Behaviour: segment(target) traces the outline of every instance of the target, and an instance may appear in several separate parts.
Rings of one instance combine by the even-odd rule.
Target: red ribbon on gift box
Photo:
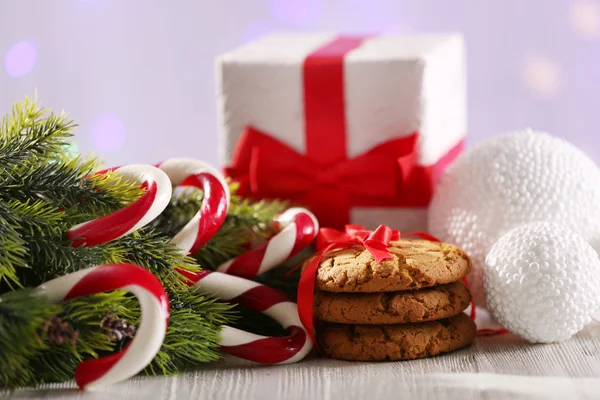
[[[344,82],[344,58],[347,53],[360,46],[367,37],[340,37],[312,53],[304,60],[303,71],[306,154],[300,154],[281,141],[275,139],[253,127],[247,127],[236,146],[231,165],[225,169],[225,174],[241,184],[239,193],[244,196],[256,198],[286,198],[310,208],[323,226],[341,229],[350,222],[350,210],[354,207],[396,207],[419,208],[427,207],[433,193],[433,184],[444,169],[462,150],[463,142],[459,143],[434,166],[417,166],[419,132],[385,142],[354,158],[347,157]]]

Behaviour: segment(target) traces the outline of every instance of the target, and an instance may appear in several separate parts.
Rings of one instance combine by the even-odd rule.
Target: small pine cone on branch
[[[79,337],[79,332],[73,329],[69,323],[56,316],[48,320],[44,325],[40,333],[40,335],[45,342],[52,345],[62,345],[66,343],[76,344]]]
[[[128,324],[125,319],[118,319],[113,315],[107,315],[100,321],[100,327],[108,331],[108,336],[109,340],[114,341],[120,341],[126,338],[131,338],[135,335],[136,329],[136,325]]]

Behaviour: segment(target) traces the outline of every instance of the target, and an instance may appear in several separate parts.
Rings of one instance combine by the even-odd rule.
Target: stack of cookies
[[[396,242],[391,242],[388,249],[394,258],[377,263],[369,252],[363,248],[355,247],[333,252],[320,263],[316,279],[315,316],[322,321],[318,329],[318,339],[323,352],[333,358],[362,361],[391,360],[404,360],[421,358],[455,350],[471,344],[475,336],[476,325],[463,311],[469,306],[471,299],[470,290],[460,281],[471,269],[470,259],[462,250],[450,244],[419,240],[401,240]]]

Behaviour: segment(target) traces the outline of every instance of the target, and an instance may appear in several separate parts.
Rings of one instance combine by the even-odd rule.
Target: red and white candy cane
[[[120,264],[118,265],[103,265],[82,270],[47,282],[38,287],[39,294],[46,296],[53,302],[57,303],[74,298],[114,290],[126,290],[134,294],[140,303],[141,313],[141,321],[134,338],[126,348],[115,354],[102,358],[84,361],[79,364],[75,373],[75,381],[81,389],[93,389],[124,380],[138,373],[150,363],[158,352],[164,340],[168,324],[170,310],[168,297],[163,287],[158,279],[148,271],[138,266],[130,264]]]
[[[281,364],[292,363],[302,360],[312,349],[313,343],[299,318],[297,305],[280,292],[274,289],[253,281],[217,272],[203,271],[198,274],[183,273],[202,291],[215,294],[224,300],[232,303],[241,304],[251,309],[261,312],[277,321],[287,331],[287,336],[281,337],[268,337],[251,333],[232,327],[224,326],[221,331],[221,351],[246,360],[264,364]]]
[[[172,238],[171,243],[177,244],[184,254],[192,254],[204,246],[217,232],[224,222],[229,208],[230,200],[229,188],[223,176],[215,169],[207,163],[191,158],[173,158],[158,164],[159,168],[167,174],[171,181],[173,186],[190,186],[202,189],[204,196],[200,211],[185,225],[185,227]]]
[[[110,170],[117,170],[123,178],[138,182],[145,191],[136,201],[113,213],[72,227],[68,232],[68,237],[72,242],[73,247],[86,246],[94,246],[110,242],[133,232],[145,226],[153,220],[166,208],[170,201],[172,193],[172,187],[168,177],[164,172],[154,166],[138,164],[114,168]]]
[[[244,305],[250,308],[263,313],[279,322],[288,333],[286,337],[267,337],[243,331],[232,327],[224,326],[221,332],[221,351],[248,360],[265,364],[291,363],[303,359],[312,348],[312,342],[299,319],[297,305],[280,292],[255,282],[217,272],[204,271],[197,274],[179,271],[189,279],[188,283],[197,287],[202,291],[215,294],[224,300]],[[209,165],[199,160],[183,158],[167,160],[158,165],[170,178],[174,186],[193,186],[203,190],[204,196],[202,205],[195,217],[170,241],[179,246],[182,252],[189,254],[195,252],[206,244],[217,232],[225,220],[230,202],[230,195],[227,184],[221,174]],[[301,209],[293,209],[282,214],[278,220],[285,228],[270,240],[270,246],[266,244],[248,253],[246,260],[250,268],[258,270],[263,265],[262,272],[277,265],[309,244],[314,238],[318,229],[315,217],[308,211]],[[267,260],[263,263],[255,264],[258,257]],[[283,246],[282,251],[274,251],[277,246]],[[236,265],[244,261],[243,257]]]
[[[271,269],[285,261],[307,246],[316,238],[319,228],[318,220],[311,212],[303,208],[290,208],[279,216],[276,220],[283,228],[280,232],[258,247],[220,265],[216,270],[227,274],[248,278],[253,278]]]

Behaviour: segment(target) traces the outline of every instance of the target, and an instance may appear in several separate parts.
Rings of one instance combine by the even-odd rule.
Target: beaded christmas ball
[[[542,133],[527,130],[498,136],[481,143],[463,154],[450,166],[442,177],[431,204],[429,215],[429,232],[443,240],[458,245],[472,257],[473,269],[469,279],[474,298],[478,305],[485,305],[481,276],[485,258],[493,243],[509,230],[525,223],[537,221],[553,221],[579,234],[599,251],[600,244],[600,172],[594,162],[572,145],[561,139]]]
[[[546,222],[536,222],[515,228],[504,235],[495,243],[487,256],[483,273],[483,281],[487,305],[493,317],[511,332],[531,342],[552,342],[566,340],[579,331],[591,321],[591,317],[600,307],[600,260],[595,250],[580,236],[558,224]]]

